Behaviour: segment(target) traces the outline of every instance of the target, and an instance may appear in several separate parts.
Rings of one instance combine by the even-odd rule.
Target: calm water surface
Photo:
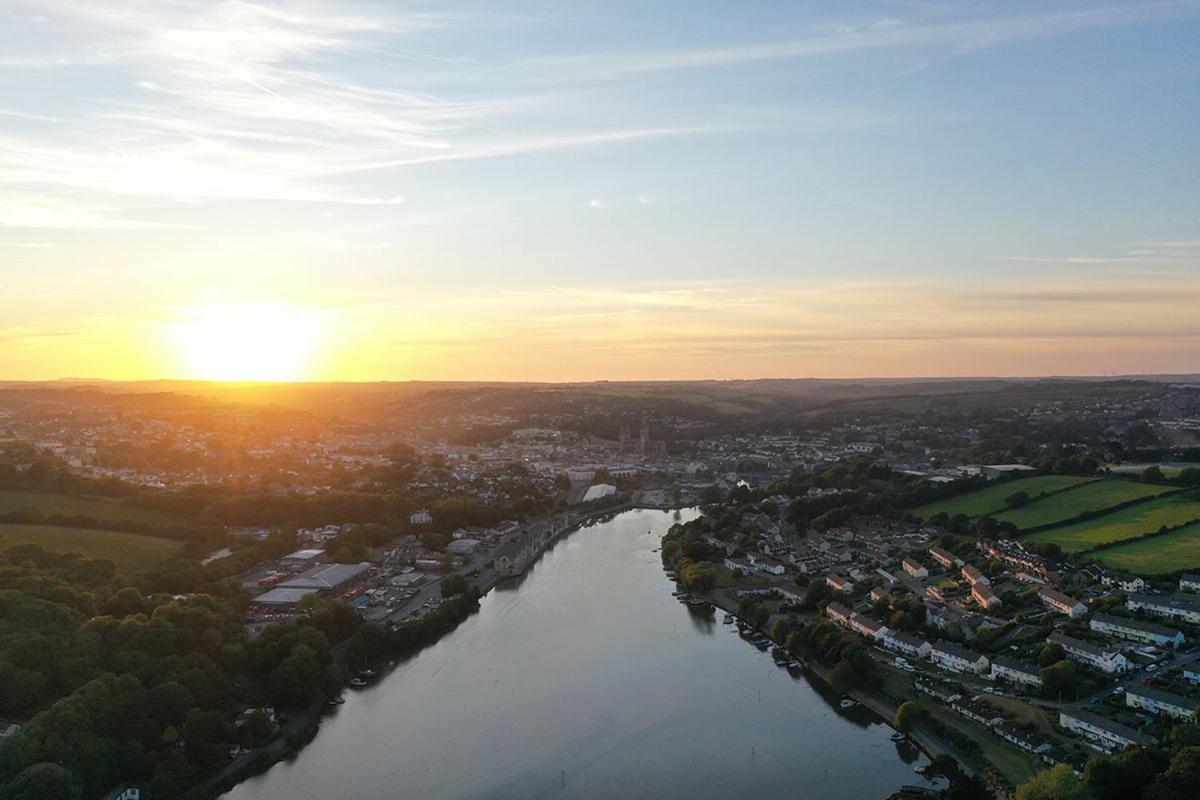
[[[561,539],[519,582],[497,588],[482,600],[481,610],[436,644],[401,665],[368,690],[354,693],[324,721],[318,735],[292,762],[280,764],[224,795],[227,800],[458,798],[505,800],[520,798],[680,798],[840,798],[847,800],[884,798],[903,783],[921,783],[912,766],[926,762],[913,751],[903,753],[888,738],[892,730],[861,716],[846,717],[835,707],[836,697],[821,695],[801,676],[793,677],[743,640],[717,617],[699,615],[673,598],[656,551],[661,536],[676,519],[674,512],[630,511]],[[691,519],[697,512],[681,511],[679,519]]]

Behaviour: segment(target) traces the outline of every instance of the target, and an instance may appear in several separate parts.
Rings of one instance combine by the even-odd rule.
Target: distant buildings
[[[291,566],[305,566],[310,565],[318,560],[325,554],[325,550],[320,548],[309,548],[295,551],[281,558],[280,563]]]
[[[1057,612],[1073,618],[1087,614],[1087,606],[1081,602],[1065,595],[1052,588],[1046,587],[1038,591],[1038,598],[1048,607]]]
[[[617,490],[616,486],[611,484],[601,483],[590,486],[583,495],[582,502],[586,503],[591,502],[612,496],[616,494]]]
[[[962,576],[969,584],[973,585],[979,583],[990,584],[989,579],[975,566],[968,564],[962,567],[960,572]]]
[[[1182,631],[1139,620],[1102,614],[1094,614],[1089,623],[1091,630],[1108,635],[1161,646],[1169,645],[1178,646],[1184,642],[1185,638]]]
[[[1181,591],[1196,592],[1200,592],[1200,575],[1196,574],[1185,574],[1180,577],[1179,587]]]
[[[1126,691],[1126,704],[1130,707],[1141,709],[1157,715],[1162,715],[1181,720],[1195,721],[1198,707],[1200,707],[1200,700],[1198,700],[1147,686],[1131,686]]]
[[[414,526],[423,526],[432,524],[433,520],[432,516],[428,510],[422,509],[410,514],[409,519],[410,524]]]
[[[1200,624],[1200,603],[1187,598],[1169,597],[1141,594],[1133,594],[1126,600],[1126,607],[1132,610],[1141,610],[1154,615],[1178,619],[1193,624]]]
[[[827,604],[825,608],[826,615],[833,621],[844,626],[848,625],[853,612],[848,608],[842,604],[835,601]]]
[[[927,568],[910,558],[905,557],[902,561],[902,565],[905,571],[913,577],[919,579],[924,579],[928,577],[929,573]]]
[[[1036,688],[1042,685],[1039,668],[1035,665],[1020,661],[1004,655],[995,657],[991,662],[991,679],[996,680],[1003,680],[1008,682]]]
[[[971,595],[973,600],[984,609],[989,609],[1000,606],[1002,603],[1001,599],[993,592],[990,586],[981,582],[972,586]]]
[[[900,652],[913,657],[922,658],[928,657],[933,647],[924,638],[905,632],[890,630],[883,637],[883,645],[889,649]]]
[[[337,593],[365,579],[372,566],[371,562],[361,562],[356,564],[331,564],[316,566],[287,581],[280,583],[278,588],[293,589],[310,589],[332,594]]]
[[[987,657],[969,649],[944,641],[933,645],[930,654],[931,660],[940,667],[955,672],[969,672],[980,675],[988,671],[989,661]]]
[[[953,568],[954,566],[962,564],[962,561],[952,554],[942,548],[934,546],[929,549],[930,555],[945,568]]]
[[[1107,719],[1087,711],[1076,709],[1060,710],[1059,723],[1061,727],[1080,735],[1107,750],[1121,749],[1127,746],[1137,744],[1151,744],[1155,742],[1154,738],[1130,727]]]
[[[868,596],[871,602],[877,604],[882,602],[890,606],[893,601],[892,595],[885,589],[881,586],[877,586],[872,588]]]
[[[853,583],[847,578],[835,573],[830,573],[825,580],[826,584],[833,591],[844,594],[852,591],[853,587]]]

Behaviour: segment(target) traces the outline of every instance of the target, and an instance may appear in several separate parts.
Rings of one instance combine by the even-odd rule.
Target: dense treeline
[[[0,715],[30,720],[0,748],[0,799],[13,800],[42,797],[96,797],[121,780],[148,783],[159,798],[173,798],[225,763],[232,746],[257,744],[264,734],[261,725],[238,728],[232,721],[243,708],[270,705],[282,710],[302,710],[339,688],[344,677],[332,658],[333,646],[354,636],[362,621],[346,607],[314,599],[298,619],[269,627],[258,639],[251,639],[242,623],[243,607],[238,597],[205,594],[176,598],[117,575],[111,562],[49,553],[34,545],[20,545],[0,556]],[[62,789],[47,795],[47,785]]]

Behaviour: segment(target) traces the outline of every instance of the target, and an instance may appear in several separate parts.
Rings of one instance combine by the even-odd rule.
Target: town
[[[684,402],[653,387],[572,386],[551,393],[470,387],[397,394],[402,421],[385,416],[361,387],[358,417],[313,397],[280,414],[279,400],[16,385],[0,391],[0,543],[14,571],[88,589],[102,605],[79,618],[85,628],[123,619],[147,624],[195,609],[236,624],[220,635],[249,654],[248,691],[173,722],[195,759],[157,763],[150,781],[161,793],[190,780],[213,787],[282,757],[317,728],[309,709],[342,702],[341,689],[372,687],[389,660],[444,636],[497,585],[518,580],[563,536],[628,509],[702,508],[699,518],[673,527],[660,549],[680,599],[700,612],[717,605],[748,642],[773,653],[780,666],[835,687],[846,709],[861,705],[897,727],[897,737],[961,766],[960,778],[980,780],[1001,797],[1048,766],[1062,765],[1081,777],[1128,746],[1168,747],[1174,723],[1194,721],[1199,707],[1200,579],[1200,472],[1193,466],[1200,427],[1200,398],[1190,385],[1119,381],[1023,387],[1029,396],[998,408],[995,388],[920,386],[892,402],[852,385],[834,402],[768,387],[698,387],[699,401]],[[42,724],[37,713],[74,689],[77,677],[46,684],[18,647],[5,675],[37,690],[4,706],[3,741],[27,742]]]

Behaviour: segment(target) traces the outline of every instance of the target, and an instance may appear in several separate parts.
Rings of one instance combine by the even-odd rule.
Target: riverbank
[[[954,758],[964,773],[974,776],[981,774],[982,768],[969,756],[928,731],[919,728],[905,735],[930,759],[942,754]],[[898,708],[884,697],[863,690],[853,689],[844,694],[875,714],[882,723],[894,729],[893,721]],[[739,617],[737,601],[727,595],[725,589],[716,589],[706,595],[697,595],[723,611],[734,615],[740,622],[769,637],[769,631]],[[807,674],[820,680],[825,687],[832,691],[833,687],[830,677],[831,669],[810,658],[799,656],[792,656],[801,661]],[[778,616],[771,616],[766,624],[767,629]]]

